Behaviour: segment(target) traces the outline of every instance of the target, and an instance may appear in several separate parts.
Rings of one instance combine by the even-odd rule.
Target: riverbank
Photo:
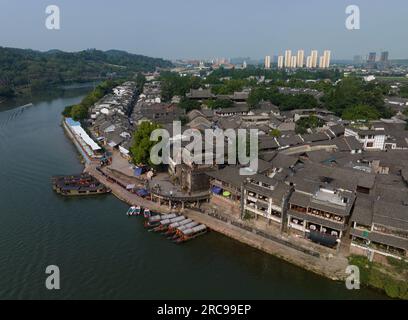
[[[320,254],[319,251],[314,251],[293,243],[282,235],[280,237],[269,234],[255,228],[249,228],[238,221],[218,219],[204,210],[197,211],[183,208],[176,210],[190,218],[206,225],[211,229],[221,234],[257,249],[286,261],[303,269],[332,280],[342,281],[346,276],[345,270],[349,262],[344,255],[335,252],[328,254]],[[128,183],[117,176],[113,177],[111,172],[105,168],[99,167],[99,162],[87,158],[84,171],[88,173],[109,188],[116,197],[129,205],[146,207],[158,213],[168,213],[172,211],[177,211],[170,205],[163,205],[141,197],[129,191],[126,187]],[[75,145],[82,155],[83,151],[74,140]]]
[[[362,256],[353,255],[349,257],[350,264],[358,266],[360,270],[361,284],[386,293],[390,297],[392,298],[408,300],[408,263],[391,257],[388,257],[386,266],[375,262],[370,262],[366,257]]]
[[[306,250],[296,246],[289,246],[284,244],[285,240],[280,238],[270,237],[264,234],[260,230],[254,229],[245,229],[237,222],[218,218],[202,211],[185,208],[180,210],[179,213],[201,224],[206,225],[209,229],[256,249],[278,258],[307,271],[331,280],[337,283],[341,283],[348,276],[345,271],[347,266],[351,264],[357,265],[360,269],[362,278],[361,285],[374,289],[386,294],[392,298],[407,299],[408,292],[406,284],[402,281],[396,281],[394,277],[374,269],[371,262],[362,263],[364,257],[353,257],[349,260],[341,254],[335,255],[329,257],[320,255],[312,249]],[[108,171],[98,170],[96,164],[88,163],[84,171],[90,174],[108,187],[117,198],[131,206],[140,206],[150,208],[152,211],[164,214],[174,211],[167,206],[160,205],[145,198],[142,198],[130,192],[118,184],[112,181],[112,179],[118,180],[118,177],[110,179]],[[369,263],[371,267],[366,267]]]
[[[99,79],[97,80],[92,80],[81,82],[75,82],[55,84],[51,85],[50,87],[40,88],[33,90],[25,88],[20,88],[15,95],[6,97],[4,96],[0,96],[0,108],[2,104],[24,103],[26,101],[39,101],[43,99],[44,95],[46,95],[51,98],[63,96],[67,92],[72,92],[76,90],[88,89],[94,87],[103,80]]]
[[[257,249],[282,259],[304,269],[332,280],[343,280],[345,277],[345,270],[348,264],[347,259],[341,256],[334,256],[329,259],[323,258],[311,251],[307,252],[285,245],[282,240],[277,239],[275,240],[270,237],[263,236],[260,232],[245,230],[232,221],[222,221],[205,213],[189,209],[183,209],[178,212],[198,222],[206,225],[211,229],[226,236]],[[117,178],[109,177],[109,173],[97,169],[97,165],[91,163],[86,164],[84,172],[89,173],[110,189],[116,197],[131,206],[139,206],[146,207],[155,212],[163,213],[168,213],[173,210],[167,206],[160,205],[145,198],[142,198],[130,192],[112,180]]]
[[[43,96],[40,102],[30,100],[14,106],[5,106],[0,113],[0,141],[2,176],[0,180],[0,201],[1,205],[0,226],[0,274],[0,299],[7,299],[174,299],[354,299],[385,299],[384,295],[366,288],[350,291],[345,288],[344,283],[328,280],[213,231],[181,246],[168,241],[159,234],[145,231],[142,218],[126,216],[128,205],[111,194],[77,198],[66,198],[55,193],[50,186],[50,177],[81,172],[85,168],[79,161],[78,152],[61,127],[61,112],[65,106],[78,103],[87,94],[86,90],[71,90],[60,97],[50,98],[53,94]],[[59,266],[61,273],[61,290],[47,290],[44,285],[45,267],[52,264]],[[33,107],[27,108],[22,112],[18,107],[33,101]]]

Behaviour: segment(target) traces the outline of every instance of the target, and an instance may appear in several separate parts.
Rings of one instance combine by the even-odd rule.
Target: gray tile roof
[[[387,202],[381,200],[377,200],[374,202],[373,215],[373,223],[379,224],[403,230],[408,231],[408,206]]]
[[[226,167],[222,169],[209,172],[206,174],[212,178],[228,183],[238,188],[240,188],[242,183],[246,178],[248,176],[242,175],[240,175],[239,170],[240,168],[237,166],[226,166]]]
[[[323,133],[315,133],[302,135],[302,137],[305,143],[315,142],[317,141],[321,141],[330,140],[329,136],[326,134],[322,132]]]
[[[276,138],[279,143],[281,147],[288,146],[294,146],[299,145],[304,143],[302,139],[297,135],[294,135],[290,136]]]
[[[357,197],[352,215],[351,220],[356,222],[359,224],[366,226],[371,227],[373,216],[373,206],[374,204],[373,199],[367,196],[366,196],[361,195]]]

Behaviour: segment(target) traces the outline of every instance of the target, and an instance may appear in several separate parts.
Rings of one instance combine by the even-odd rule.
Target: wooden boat
[[[144,225],[147,228],[152,228],[157,227],[160,223],[161,220],[174,218],[178,216],[175,214],[168,214],[166,215],[155,215],[148,218]]]
[[[206,226],[203,224],[201,224],[197,226],[183,231],[181,235],[176,239],[173,241],[176,243],[182,243],[188,241],[206,233],[208,231]]]
[[[172,240],[176,240],[179,237],[181,236],[183,231],[196,226],[200,223],[193,221],[189,223],[176,228],[175,232],[166,239]]]
[[[188,224],[194,221],[191,219],[185,219],[179,222],[175,222],[169,225],[164,235],[169,235],[167,236],[174,234],[176,231],[178,226],[179,227]]]
[[[157,232],[163,231],[166,231],[168,227],[170,224],[184,220],[185,220],[185,217],[183,216],[179,216],[174,218],[161,220],[159,225],[151,230]]]

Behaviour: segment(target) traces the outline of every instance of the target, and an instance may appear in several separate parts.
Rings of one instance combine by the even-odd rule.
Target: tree
[[[71,117],[77,121],[85,119],[88,117],[89,108],[99,100],[113,89],[113,88],[121,83],[121,81],[116,81],[108,80],[101,83],[80,102],[79,104],[71,106],[67,106],[62,113],[64,117]]]
[[[191,76],[180,76],[176,73],[170,72],[163,72],[160,77],[161,83],[161,96],[164,101],[170,101],[173,96],[185,96],[187,92],[191,89],[197,89],[201,87],[201,82],[200,78]]]
[[[153,71],[158,67],[171,67],[172,63],[170,61],[138,55],[130,54],[124,51],[112,50],[106,51],[92,50],[88,50],[77,52],[64,52],[57,50],[42,52],[30,50],[0,47],[0,88],[4,82],[12,88],[17,88],[17,93],[20,87],[26,87],[33,90],[41,89],[55,85],[67,83],[100,80],[112,77],[121,77],[132,78],[136,72]]]
[[[250,107],[255,107],[259,102],[264,101],[269,101],[274,104],[278,106],[282,111],[286,111],[301,108],[306,109],[310,109],[318,107],[318,102],[312,95],[306,94],[297,94],[293,95],[280,93],[277,87],[271,87],[259,86],[261,87],[254,88],[249,95],[247,102]]]
[[[0,85],[0,98],[1,96],[6,97],[13,97],[15,94],[14,90],[8,85]]]
[[[296,124],[295,132],[298,134],[303,134],[307,133],[307,129],[313,129],[324,126],[325,122],[325,121],[321,119],[314,115],[310,115],[312,116],[302,118],[297,121]]]
[[[231,94],[237,91],[241,91],[243,87],[247,84],[247,80],[235,79],[231,79],[233,80],[228,80],[223,82],[221,85],[215,86],[211,89],[214,94],[222,94],[226,95],[227,94]]]
[[[277,138],[281,136],[281,131],[277,129],[272,129],[269,134],[271,135],[269,136],[275,137]]]
[[[217,99],[215,100],[209,100],[206,102],[208,107],[211,109],[217,109],[221,108],[221,109],[225,108],[229,108],[233,106],[234,105],[233,101],[232,101],[228,99]]]
[[[130,150],[132,155],[132,159],[135,164],[146,164],[153,165],[150,160],[150,154],[151,148],[158,142],[150,140],[150,136],[153,131],[160,128],[160,125],[146,121],[143,121],[140,125],[135,132],[133,138],[133,142]]]
[[[72,106],[71,111],[70,113],[72,118],[76,121],[83,120],[81,119],[86,119],[88,116],[88,108],[83,105],[79,104]]]
[[[189,99],[185,97],[182,97],[178,105],[181,108],[186,110],[186,112],[188,112],[194,109],[200,109],[200,103],[194,100]]]
[[[375,109],[379,115],[375,116],[376,120],[379,116],[387,118],[393,115],[390,109],[385,107],[383,91],[387,91],[385,87],[375,85],[374,83],[365,83],[363,80],[352,77],[344,79],[339,83],[325,96],[324,101],[329,109],[342,116],[345,110],[359,105],[369,106]],[[348,111],[346,115],[352,118],[352,116]],[[361,107],[356,109],[362,111]],[[370,116],[374,116],[370,111]],[[369,111],[366,107],[365,111]]]
[[[264,86],[259,86],[261,87],[253,88],[251,91],[248,97],[248,98],[247,102],[250,107],[254,107],[259,103],[262,101],[271,101],[276,94],[278,94],[278,92],[276,88],[268,88]]]
[[[401,87],[399,93],[400,97],[404,98],[408,98],[408,85],[405,85]]]
[[[146,81],[146,77],[141,73],[138,73],[136,76],[135,83],[136,81],[136,86],[139,92],[143,92],[144,85]]]
[[[69,105],[71,106],[66,106],[63,111],[62,114],[65,117],[71,117],[72,113],[72,108],[73,110],[74,105]]]
[[[361,105],[357,105],[349,107],[344,110],[342,114],[342,118],[346,120],[353,120],[351,121],[363,120],[367,121],[376,120],[380,118],[381,116],[380,112],[374,107],[372,107],[368,105],[363,105],[359,104]]]

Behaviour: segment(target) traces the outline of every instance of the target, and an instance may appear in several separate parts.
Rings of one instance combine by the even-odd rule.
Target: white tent
[[[72,130],[94,151],[102,149],[101,148],[98,144],[93,141],[91,137],[87,134],[81,126],[71,126]]]

